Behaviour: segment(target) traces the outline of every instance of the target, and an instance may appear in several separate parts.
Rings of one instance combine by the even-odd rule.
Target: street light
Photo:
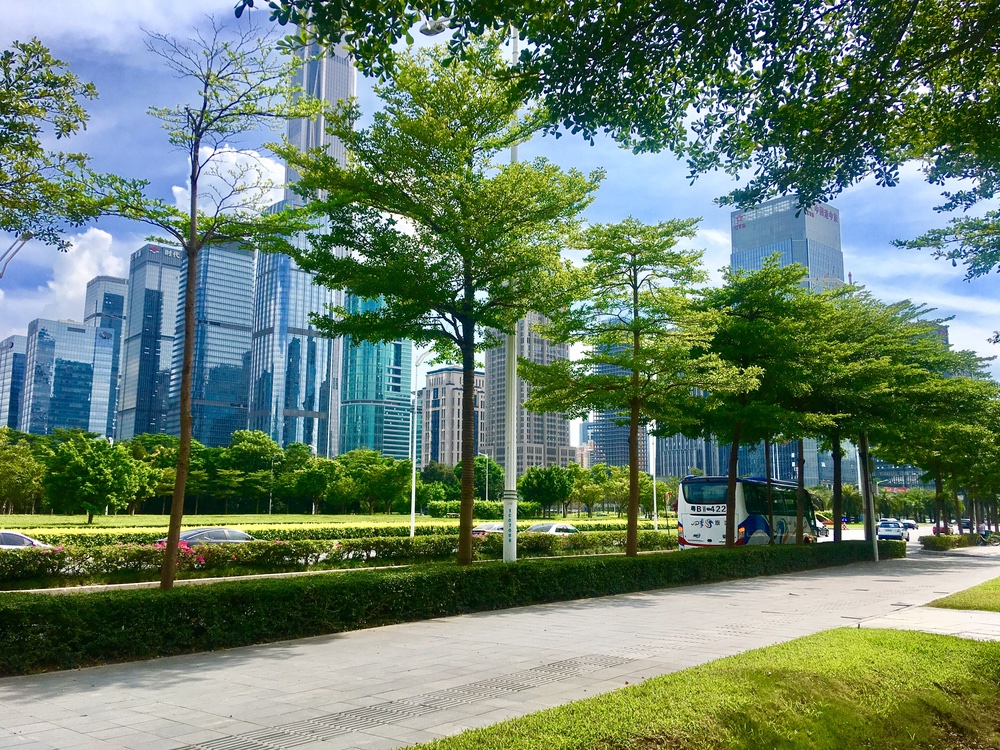
[[[425,359],[432,353],[434,349],[428,349],[419,356],[414,364],[414,375],[411,393],[411,417],[410,421],[411,441],[410,459],[411,463],[411,489],[410,538],[415,537],[416,493],[416,423],[417,389],[415,388],[418,369]]]
[[[0,277],[1,279],[9,263],[25,244],[33,238],[33,232],[24,232],[16,238],[10,246],[0,257]]]
[[[658,531],[658,512],[657,499],[656,476],[656,443],[657,439],[655,435],[650,435],[651,443],[647,443],[650,457],[650,468],[652,477],[653,489],[653,513],[654,531]]]

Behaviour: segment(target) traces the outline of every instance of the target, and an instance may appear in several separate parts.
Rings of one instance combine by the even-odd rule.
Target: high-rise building
[[[296,441],[309,445],[316,455],[331,457],[340,453],[340,389],[343,339],[329,339],[319,332],[310,317],[344,304],[343,292],[315,285],[313,275],[299,268],[293,259],[284,254],[260,254],[257,261],[253,311],[251,382],[249,427],[266,432],[283,447]],[[297,71],[295,83],[302,87],[304,94],[332,105],[356,95],[356,71],[342,49],[318,58],[319,49],[312,45],[300,51],[305,61]],[[326,133],[323,116],[312,119],[295,119],[288,122],[287,136],[290,143],[303,151],[321,147],[343,164],[347,163],[342,142]],[[285,200],[271,208],[277,211],[301,200],[290,188],[298,176],[288,168]],[[294,239],[303,248],[307,240],[304,232]]]
[[[0,341],[0,426],[6,426],[12,429],[19,429],[21,399],[24,386],[25,372],[26,346],[27,340],[25,336],[17,335],[12,335]]]
[[[254,252],[233,245],[205,245],[197,256],[197,285],[195,295],[193,376],[192,381],[192,436],[208,447],[226,447],[234,430],[247,429],[253,296]],[[179,408],[184,333],[183,316],[187,258],[182,263],[178,293],[177,323],[172,355],[168,433],[180,435]]]
[[[98,276],[87,283],[85,305],[83,321],[86,326],[110,328],[115,332],[112,361],[111,381],[107,422],[104,434],[110,436],[114,435],[119,379],[119,369],[123,327],[125,317],[128,279],[106,276]]]
[[[687,438],[679,434],[674,436],[656,438],[657,442],[655,450],[656,462],[656,473],[658,477],[684,477],[697,470],[713,477],[724,474],[728,471],[728,452],[722,451],[712,438]]]
[[[628,441],[629,429],[628,422],[629,416],[627,412],[615,411],[598,411],[593,414],[591,437],[594,443],[594,454],[598,461],[611,466],[628,466],[630,462]],[[640,470],[645,471],[649,464],[648,453],[648,431],[645,425],[640,425],[638,438],[639,462]],[[627,374],[625,369],[616,365],[600,363],[594,366],[595,375],[620,376]],[[612,351],[616,354],[626,347],[617,345]]]
[[[839,210],[826,204],[817,204],[807,209],[799,209],[796,196],[784,196],[766,202],[751,209],[731,212],[732,255],[731,264],[734,269],[759,270],[770,256],[778,254],[782,266],[798,263],[808,271],[804,283],[811,291],[842,285],[844,280],[844,265],[841,244]]]
[[[345,336],[343,347],[343,362],[341,386],[340,454],[359,448],[374,450],[398,459],[409,458],[411,405],[412,342],[404,340],[381,343],[354,340]],[[347,294],[345,308],[349,314],[361,313],[381,305],[378,301],[360,299]]]
[[[458,366],[446,366],[428,372],[425,387],[420,392],[419,399],[422,407],[421,431],[419,456],[423,467],[432,460],[452,467],[461,461],[461,434],[462,400],[464,391],[462,367]],[[489,451],[484,451],[485,422],[483,418],[485,407],[485,372],[477,369],[474,379],[474,454],[484,452],[491,458]]]
[[[127,308],[123,338],[115,437],[127,441],[140,434],[165,432],[167,428],[173,345],[177,326],[180,278],[184,255],[178,248],[147,243],[131,255],[128,281]]]
[[[557,465],[564,467],[576,459],[576,450],[570,443],[570,422],[560,413],[529,413],[523,406],[530,388],[526,382],[518,377],[517,390],[517,476],[521,476],[528,467]],[[485,351],[486,390],[486,449],[491,458],[508,470],[506,455],[504,413],[505,406],[506,348],[501,346]],[[534,328],[536,324],[546,322],[545,317],[535,313],[531,313],[516,324],[517,356],[537,363],[550,364],[556,360],[569,358],[569,347],[565,344],[555,344],[543,338]]]
[[[85,325],[77,322],[36,319],[28,325],[25,366],[25,381],[18,429],[35,434],[47,434],[57,428],[80,429],[106,436],[111,385],[111,373],[114,350],[114,329]]]

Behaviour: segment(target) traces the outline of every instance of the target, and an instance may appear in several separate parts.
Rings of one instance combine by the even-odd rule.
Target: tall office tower
[[[570,443],[570,422],[560,413],[531,414],[522,406],[530,391],[527,383],[518,377],[517,434],[517,476],[521,476],[528,467],[557,465],[564,467],[576,459],[576,450]],[[501,346],[485,351],[486,390],[486,444],[490,456],[507,470],[504,415],[505,403],[506,357],[505,347]],[[564,344],[555,344],[541,337],[532,327],[537,323],[547,322],[544,317],[536,313],[531,313],[517,324],[516,338],[518,356],[539,363],[550,364],[556,360],[569,358],[569,346]]]
[[[25,336],[17,335],[12,335],[0,342],[0,426],[6,426],[12,429],[18,429],[19,425],[21,402],[25,376],[26,344],[27,340]]]
[[[232,433],[248,427],[248,408],[253,288],[254,252],[232,245],[207,245],[198,253],[197,286],[195,296],[195,319],[192,397],[193,437],[208,447],[228,447]],[[186,285],[186,258],[181,267],[178,300],[177,324],[171,362],[170,404],[167,432],[180,435],[180,388],[184,339],[183,308]]]
[[[591,435],[595,445],[595,456],[599,456],[599,461],[611,466],[629,466],[629,449],[628,440],[629,430],[627,413],[616,411],[596,411],[593,416],[594,420]],[[649,465],[648,450],[648,429],[640,424],[638,439],[639,443],[639,471],[646,471]],[[594,375],[618,376],[626,375],[627,371],[619,366],[607,364],[598,364],[594,366]],[[627,347],[617,344],[610,352],[616,355]]]
[[[148,244],[131,254],[128,280],[127,309],[123,338],[115,437],[120,440],[131,440],[135,435],[163,433],[167,428],[173,344],[177,325],[178,297],[184,254],[176,247]]]
[[[461,366],[447,366],[430,371],[427,375],[425,388],[419,393],[422,406],[421,445],[420,456],[424,466],[431,460],[450,466],[458,464],[461,460],[461,429],[463,386],[463,372]],[[476,455],[484,452],[492,459],[490,452],[484,450],[485,422],[483,418],[485,407],[485,372],[477,369],[474,379],[474,451]]]
[[[312,313],[321,314],[344,303],[343,292],[315,285],[313,275],[299,268],[293,259],[284,254],[260,254],[257,262],[253,314],[250,412],[249,427],[266,432],[283,447],[296,441],[309,445],[316,455],[330,457],[340,453],[340,388],[343,341],[324,337],[310,320]],[[354,97],[356,89],[356,72],[347,56],[341,50],[320,59],[311,59],[319,50],[312,44],[301,52],[307,60],[298,71],[296,81],[307,95],[332,104]],[[326,133],[323,117],[313,120],[301,119],[289,120],[287,133],[290,143],[303,151],[322,146],[342,164],[347,163],[342,142]],[[271,208],[276,211],[301,200],[290,188],[298,176],[288,168],[285,200]],[[307,241],[304,233],[294,239],[302,248]]]
[[[119,379],[119,369],[123,327],[125,316],[128,279],[100,275],[87,283],[84,316],[85,326],[110,328],[115,331],[112,362],[111,383],[107,424],[104,434],[110,436],[114,435]]]
[[[798,263],[808,271],[804,284],[812,291],[842,285],[844,280],[843,254],[841,248],[839,210],[826,204],[817,204],[807,209],[797,209],[797,197],[786,196],[771,200],[751,209],[731,212],[732,255],[731,264],[734,269],[759,270],[770,256],[778,253],[782,266]]]
[[[728,469],[728,453],[721,455],[720,447],[712,439],[700,438],[691,439],[679,434],[674,436],[656,438],[656,473],[659,478],[668,476],[683,477],[697,470],[711,476],[717,476],[725,473]]]
[[[25,384],[22,396],[19,429],[34,434],[48,434],[55,428],[80,429],[106,436],[107,421],[110,399],[111,373],[114,350],[114,330],[110,328],[87,326],[77,322],[36,319],[28,325],[25,367]]]
[[[412,341],[402,340],[378,344],[345,337],[343,347],[343,363],[341,385],[340,454],[359,448],[374,450],[398,459],[409,458],[411,402]],[[379,306],[379,301],[363,300],[347,294],[345,308],[349,314],[361,313]]]

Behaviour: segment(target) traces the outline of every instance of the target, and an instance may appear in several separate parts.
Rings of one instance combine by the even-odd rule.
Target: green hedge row
[[[392,564],[451,560],[455,558],[459,537],[453,534],[410,537],[383,537],[334,541],[252,542],[239,544],[184,547],[179,550],[178,572],[223,572],[233,568],[268,571],[308,569],[322,563],[326,566],[351,566],[359,563]],[[161,546],[123,544],[97,547],[70,546],[53,549],[0,550],[0,584],[48,578],[59,580],[83,577],[99,577],[117,573],[147,573],[160,570],[164,552]],[[523,534],[518,537],[518,555],[529,556],[615,552],[624,549],[625,532],[592,532],[564,537],[546,534]],[[676,537],[666,532],[642,531],[638,537],[641,550],[668,550],[676,547]],[[493,534],[483,539],[473,539],[476,559],[500,559],[502,555],[502,535]]]
[[[0,676],[227,648],[472,612],[641,591],[680,585],[791,572],[870,559],[871,547],[863,541],[837,544],[711,549],[659,555],[578,557],[522,561],[516,564],[482,563],[464,568],[449,564],[428,565],[398,570],[368,570],[285,579],[259,579],[180,587],[167,591],[148,589],[60,595],[7,593],[0,596]],[[884,558],[905,556],[904,542],[882,542],[879,551]]]
[[[941,534],[937,535],[922,536],[918,540],[926,551],[943,551],[960,547],[976,546],[978,534],[967,534],[959,535]]]
[[[295,524],[260,526],[240,524],[234,517],[234,525],[258,539],[269,541],[291,541],[364,539],[378,537],[409,537],[409,524],[397,524],[353,526],[333,524]],[[24,529],[23,533],[45,543],[59,545],[91,546],[95,547],[118,544],[150,544],[166,535],[166,529],[153,530],[138,528],[108,529],[49,528]],[[582,519],[568,519],[574,525],[582,531],[620,531],[626,529],[626,519]],[[457,522],[417,525],[414,530],[417,535],[440,535],[457,533]],[[639,521],[639,529],[653,529],[652,521]],[[522,531],[532,525],[532,521],[518,522],[518,528]]]
[[[503,503],[498,501],[486,501],[474,500],[474,519],[483,520],[503,520]],[[460,511],[461,501],[432,501],[427,504],[427,515],[436,518],[443,518],[449,515],[457,516]],[[517,518],[539,518],[542,514],[541,503],[517,501]]]

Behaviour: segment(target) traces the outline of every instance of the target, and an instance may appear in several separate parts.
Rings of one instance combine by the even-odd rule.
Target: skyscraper
[[[628,423],[629,413],[618,411],[596,411],[590,434],[594,444],[594,454],[598,462],[602,462],[610,466],[629,466]],[[649,464],[648,453],[648,431],[645,425],[640,425],[638,438],[639,462],[640,470],[645,471]],[[627,374],[626,370],[620,366],[602,363],[594,365],[594,373],[598,375],[619,376]],[[627,347],[621,345],[610,351],[616,354]]]
[[[195,296],[195,332],[192,387],[192,436],[208,447],[226,447],[234,430],[247,429],[249,389],[254,252],[232,245],[205,245],[198,254],[197,285]],[[168,433],[180,435],[179,407],[183,348],[184,342],[183,315],[187,258],[182,263],[178,293],[177,323],[172,355]]]
[[[114,435],[119,379],[119,368],[123,326],[125,318],[128,279],[100,275],[87,283],[83,321],[86,326],[108,328],[114,330],[110,393],[106,427],[102,434],[109,436]]]
[[[398,459],[406,459],[409,455],[411,401],[412,342],[404,340],[382,343],[355,341],[345,336],[343,347],[343,364],[341,384],[341,409],[340,454],[359,448],[374,450]],[[348,294],[345,307],[349,314],[364,312],[381,304],[377,301],[360,299]]]
[[[461,461],[461,435],[462,401],[464,390],[462,367],[453,365],[439,368],[428,372],[425,387],[421,390],[419,399],[422,406],[421,434],[419,440],[421,447],[419,454],[421,468],[432,460],[452,467]],[[474,380],[474,452],[478,455],[486,447],[483,439],[485,424],[483,417],[485,409],[485,372],[477,369]],[[486,451],[491,459],[492,454]]]
[[[253,310],[250,415],[249,427],[266,432],[283,447],[295,441],[309,445],[317,455],[332,457],[340,452],[340,386],[342,371],[342,340],[325,338],[310,320],[312,314],[325,314],[329,307],[343,305],[343,292],[315,285],[313,275],[299,268],[293,259],[283,254],[261,254],[257,261]],[[321,58],[315,58],[319,48],[312,44],[301,52],[306,60],[297,73],[296,82],[307,95],[332,104],[354,97],[356,88],[356,73],[347,55],[340,50]],[[327,133],[323,118],[289,120],[287,135],[290,143],[303,151],[322,146],[342,164],[347,163],[341,142]],[[277,211],[300,200],[290,188],[298,176],[289,168],[284,201],[271,208]],[[294,239],[301,246],[308,241],[304,233]]]
[[[806,209],[798,209],[796,196],[785,196],[768,201],[751,209],[731,212],[732,255],[731,263],[732,269],[759,270],[771,255],[778,253],[782,266],[798,263],[807,269],[807,277],[804,282],[812,291],[844,284],[844,266],[841,246],[839,210],[826,204],[818,204]]]
[[[56,428],[84,430],[106,436],[114,345],[114,330],[110,328],[87,326],[77,322],[36,319],[28,325],[25,367],[25,385],[22,398],[19,429],[34,434],[47,434]]]
[[[21,399],[24,386],[26,351],[26,336],[14,335],[6,338],[0,342],[0,426],[6,426],[12,429],[19,429]]]
[[[529,385],[518,377],[517,436],[517,476],[521,476],[528,467],[557,465],[564,467],[576,459],[576,450],[570,445],[570,422],[559,413],[529,413],[522,405],[528,396]],[[506,353],[504,345],[485,351],[486,388],[486,443],[490,457],[508,470],[505,446],[504,411],[505,407]],[[516,335],[518,356],[538,363],[549,364],[559,359],[569,359],[569,347],[565,344],[555,344],[545,339],[533,329],[535,324],[546,322],[545,317],[535,313],[531,313],[518,323]]]
[[[184,255],[179,249],[167,246],[146,244],[131,255],[128,282],[127,305],[120,371],[118,410],[115,433],[116,439],[129,440],[138,434],[166,432],[169,407],[170,371],[179,304],[178,294]]]

